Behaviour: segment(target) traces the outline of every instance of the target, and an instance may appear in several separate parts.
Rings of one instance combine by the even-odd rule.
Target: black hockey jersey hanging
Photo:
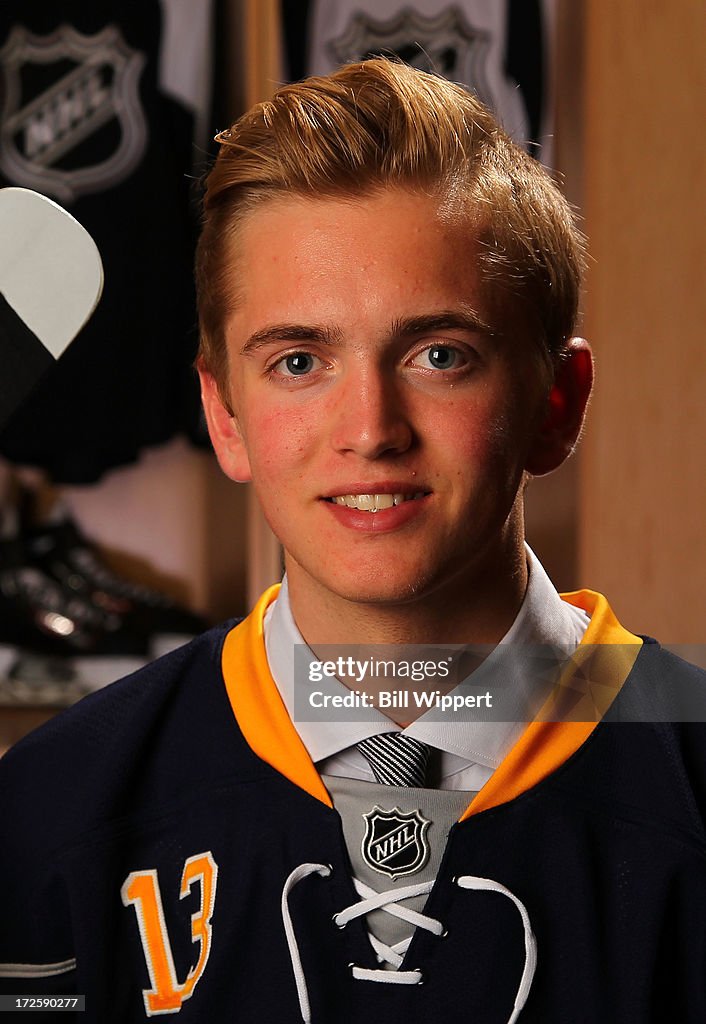
[[[494,111],[505,128],[520,144],[531,145],[532,153],[551,163],[549,139],[551,113],[546,81],[546,41],[551,29],[552,0],[464,0],[460,4],[442,0],[417,0],[413,3],[403,3],[398,0],[314,0],[310,3],[284,1],[283,12],[291,77],[299,77],[303,67],[308,74],[327,74],[343,63],[381,55],[394,56],[408,63],[469,87]],[[301,23],[308,22],[308,39],[302,39]]]
[[[38,190],[66,206],[96,239],[106,269],[103,301],[90,324],[0,436],[0,453],[16,462],[41,466],[58,482],[90,483],[112,467],[134,460],[144,446],[163,442],[196,422],[197,399],[190,366],[195,343],[192,273],[193,230],[189,209],[189,174],[192,163],[193,113],[163,90],[160,79],[165,61],[163,6],[154,0],[129,4],[100,0],[90,4],[77,0],[59,5],[38,0],[13,0],[2,5],[0,24],[0,185],[19,185]]]

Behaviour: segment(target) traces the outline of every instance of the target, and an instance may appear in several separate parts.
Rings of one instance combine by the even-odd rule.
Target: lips
[[[340,487],[343,493],[330,494],[322,499],[334,520],[345,529],[361,535],[380,536],[402,529],[406,529],[424,515],[433,496],[430,490],[413,490],[408,482],[397,479],[384,481],[350,481]]]

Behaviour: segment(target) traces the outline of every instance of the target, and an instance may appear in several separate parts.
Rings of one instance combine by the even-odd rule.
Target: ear
[[[545,414],[530,450],[525,468],[533,476],[545,475],[558,468],[573,450],[580,435],[593,382],[593,358],[589,343],[584,338],[571,338],[556,365],[554,381],[546,400]]]
[[[247,449],[235,416],[224,405],[215,378],[202,364],[197,364],[201,387],[201,398],[211,441],[221,468],[228,477],[237,482],[248,482],[252,479]]]

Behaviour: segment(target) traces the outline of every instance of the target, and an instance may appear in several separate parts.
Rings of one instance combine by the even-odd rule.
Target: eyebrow
[[[464,308],[440,311],[433,313],[395,319],[392,323],[390,335],[394,338],[409,338],[441,330],[459,330],[482,334],[492,337],[498,333],[472,309]],[[312,342],[328,346],[340,343],[341,331],[314,325],[283,323],[268,326],[251,334],[245,342],[241,350],[241,355],[249,355],[270,344],[277,342]]]
[[[253,333],[245,342],[241,350],[241,355],[248,355],[269,344],[276,342],[313,342],[324,345],[333,345],[340,339],[340,332],[314,325],[292,324],[283,323],[269,326]]]
[[[405,318],[398,319],[393,322],[393,335],[397,337],[412,337],[440,330],[460,330],[493,336],[498,333],[470,307],[464,307],[459,309],[444,310],[431,314],[426,314]]]

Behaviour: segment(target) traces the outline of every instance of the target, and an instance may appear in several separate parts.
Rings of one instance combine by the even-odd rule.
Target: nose
[[[393,371],[387,372],[379,368],[371,368],[362,373],[350,375],[338,392],[334,412],[334,423],[331,438],[333,447],[340,452],[353,452],[368,460],[373,460],[385,455],[400,454],[408,450],[412,443],[414,434],[410,417],[410,411],[405,402],[401,383],[395,380]]]

